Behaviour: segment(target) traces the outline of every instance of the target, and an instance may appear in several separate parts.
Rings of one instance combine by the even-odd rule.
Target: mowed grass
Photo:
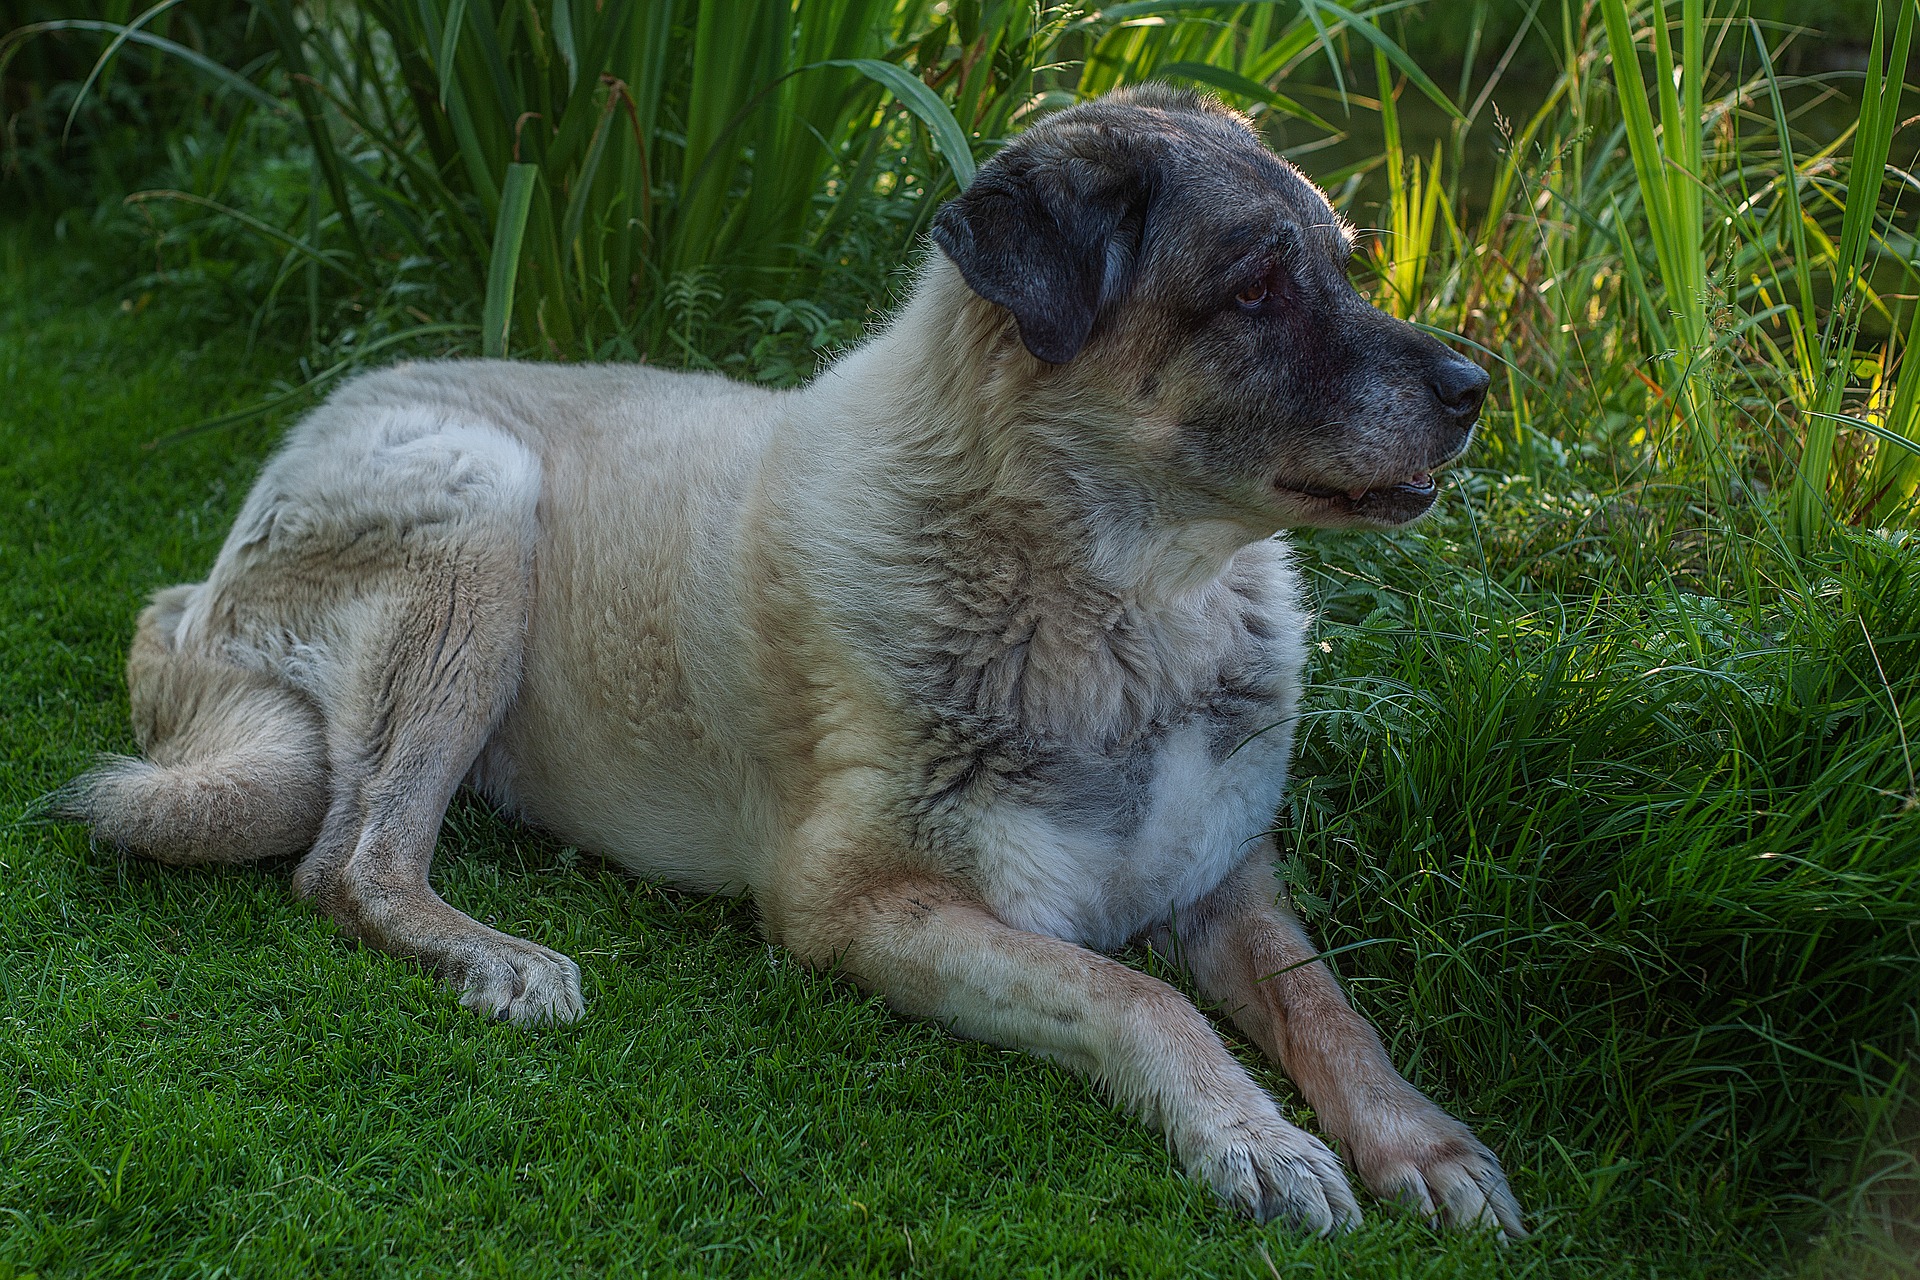
[[[22,226],[0,239],[0,592],[0,994],[0,1275],[514,1275],[1728,1276],[1828,1266],[1804,1251],[1832,1221],[1803,1197],[1833,1191],[1872,1124],[1847,1133],[1845,1090],[1809,1062],[1807,1097],[1781,1101],[1802,1063],[1786,1048],[1768,1077],[1736,1017],[1751,990],[1783,977],[1793,1046],[1833,1056],[1869,1006],[1883,1057],[1912,1051],[1915,822],[1901,811],[1901,770],[1869,690],[1845,701],[1819,678],[1727,667],[1762,689],[1783,678],[1804,702],[1739,722],[1756,741],[1731,741],[1727,709],[1636,692],[1658,644],[1675,668],[1702,665],[1699,609],[1651,629],[1649,595],[1579,614],[1592,588],[1502,587],[1502,565],[1538,562],[1454,518],[1395,541],[1316,540],[1332,617],[1289,839],[1298,896],[1415,1079],[1480,1128],[1503,1156],[1537,1235],[1507,1249],[1375,1209],[1359,1233],[1325,1242],[1237,1222],[1179,1174],[1160,1141],[1058,1068],[899,1019],[843,982],[803,971],[757,936],[749,908],[649,887],[462,801],[443,832],[436,884],[461,909],[579,959],[591,1010],[577,1027],[531,1032],[480,1022],[413,967],[352,946],[290,893],[288,864],[182,872],[124,859],[32,814],[35,801],[104,749],[131,750],[121,665],[135,613],[151,589],[201,577],[284,418],[145,450],[145,441],[261,396],[293,359],[160,301],[123,309],[115,272]],[[1760,840],[1759,811],[1783,813],[1780,843],[1808,877],[1755,875],[1748,844],[1714,860],[1730,823]],[[1766,765],[1812,754],[1801,775],[1754,782],[1715,770],[1727,750]],[[1731,626],[1739,650],[1842,651],[1831,636],[1746,635]],[[1838,782],[1823,746],[1876,754]],[[1794,931],[1793,909],[1844,916],[1832,929]],[[1688,1091],[1703,1076],[1734,1105],[1719,1112]],[[1775,1126],[1756,1147],[1738,1127],[1754,1116]]]

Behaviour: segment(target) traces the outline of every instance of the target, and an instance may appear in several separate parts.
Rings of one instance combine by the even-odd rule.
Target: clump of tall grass
[[[1920,277],[1908,155],[1920,151],[1911,134],[1893,159],[1915,11],[1911,3],[1884,5],[1858,86],[1856,118],[1836,138],[1813,144],[1795,128],[1788,97],[1811,86],[1775,72],[1777,34],[1699,0],[1631,6],[1624,0],[1562,4],[1559,72],[1536,111],[1519,122],[1498,121],[1501,162],[1484,201],[1471,201],[1438,153],[1424,166],[1399,154],[1393,87],[1381,76],[1388,139],[1384,236],[1374,259],[1386,305],[1405,306],[1411,281],[1423,280],[1416,316],[1438,328],[1463,331],[1500,359],[1506,429],[1489,439],[1506,457],[1569,449],[1616,468],[1618,484],[1700,483],[1721,516],[1742,505],[1803,554],[1817,550],[1834,522],[1871,526],[1912,523],[1920,480],[1920,358],[1906,358],[1920,334]],[[1473,104],[1476,119],[1498,83],[1489,79]],[[1456,157],[1470,118],[1455,124]],[[1861,339],[1870,318],[1878,340]]]
[[[1515,446],[1529,456],[1546,439],[1622,467],[1621,481],[1699,479],[1722,510],[1755,497],[1801,552],[1815,550],[1832,519],[1871,526],[1911,521],[1920,480],[1920,361],[1901,358],[1920,334],[1914,229],[1897,204],[1912,182],[1894,153],[1914,6],[1889,2],[1873,32],[1855,125],[1838,138],[1810,141],[1792,123],[1806,83],[1775,74],[1779,32],[1706,1],[1558,0],[1558,75],[1536,111],[1498,126],[1503,156],[1488,191],[1462,189],[1465,149],[1489,146],[1488,108],[1527,25],[1477,90],[1465,75],[1456,105],[1386,33],[1400,6],[1359,13],[1334,3],[1224,5],[1138,0],[1097,8],[885,0],[771,6],[450,0],[319,8],[252,0],[274,56],[236,72],[158,34],[181,0],[163,0],[129,19],[39,21],[0,39],[0,72],[36,33],[95,34],[107,42],[91,84],[129,49],[184,59],[226,95],[232,116],[216,162],[195,169],[199,189],[149,193],[146,217],[163,198],[227,220],[281,259],[262,301],[302,300],[315,338],[331,301],[354,300],[332,332],[360,344],[404,341],[403,314],[488,352],[708,362],[716,347],[800,338],[817,350],[851,337],[859,321],[794,308],[850,258],[897,259],[910,253],[932,209],[1023,116],[1148,77],[1197,84],[1271,119],[1324,135],[1360,101],[1345,69],[1357,51],[1372,55],[1384,134],[1379,300],[1390,309],[1472,337],[1500,357]],[[304,135],[310,170],[295,210],[250,216],[227,199],[232,162],[263,114]],[[1410,85],[1451,117],[1451,147],[1410,157],[1401,144],[1396,97]],[[1489,9],[1476,5],[1470,51]]]
[[[1420,1065],[1516,1135],[1530,1135],[1572,1191],[1549,1211],[1564,1223],[1600,1226],[1702,1213],[1795,1246],[1819,1220],[1781,1201],[1872,1184],[1917,1190],[1912,1107],[1920,1088],[1920,800],[1913,752],[1920,726],[1920,558],[1873,538],[1842,534],[1822,570],[1777,560],[1768,566],[1793,585],[1764,611],[1669,580],[1634,591],[1622,574],[1593,596],[1518,595],[1391,550],[1356,578],[1336,567],[1319,684],[1303,727],[1301,773],[1290,803],[1288,879],[1354,988]]]
[[[1294,14],[1272,4],[1234,7],[1151,0],[1086,10],[1003,0],[947,5],[924,0],[847,0],[751,6],[570,0],[537,6],[513,0],[386,0],[322,9],[280,0],[253,0],[252,11],[276,53],[244,74],[214,65],[149,30],[180,0],[164,0],[125,22],[67,20],[30,24],[0,42],[0,70],[32,35],[83,30],[110,37],[100,67],[129,46],[171,52],[207,72],[232,100],[223,154],[236,152],[262,112],[303,133],[311,169],[298,212],[254,217],[223,199],[227,170],[203,174],[213,189],[146,193],[147,216],[164,200],[222,216],[257,236],[282,262],[265,302],[305,296],[310,330],[318,337],[326,299],[352,295],[365,315],[409,276],[408,309],[444,326],[477,323],[481,350],[560,358],[631,356],[704,364],[721,322],[792,321],[796,313],[752,306],[802,298],[863,234],[896,260],[910,253],[939,199],[972,178],[976,151],[992,149],[1027,113],[1152,76],[1224,90],[1257,113],[1276,112],[1333,127],[1273,85],[1344,34],[1355,33],[1424,83],[1418,68],[1367,16],[1326,0]]]
[[[1500,164],[1483,201],[1461,189],[1458,155],[1495,82],[1470,95],[1453,143],[1422,164],[1399,147],[1393,76],[1378,69],[1389,156],[1374,271],[1382,301],[1441,331],[1460,330],[1498,360],[1499,407],[1489,418],[1465,510],[1445,536],[1481,579],[1438,583],[1411,561],[1354,569],[1329,599],[1351,625],[1328,633],[1337,670],[1305,748],[1314,783],[1296,795],[1297,875],[1308,900],[1338,900],[1327,926],[1365,981],[1421,975],[1396,1012],[1516,1086],[1494,1109],[1547,1128],[1592,1197],[1569,1215],[1712,1211],[1759,1229],[1785,1192],[1916,1185],[1920,1023],[1920,805],[1913,751],[1920,734],[1920,547],[1896,527],[1914,524],[1920,467],[1920,282],[1908,158],[1920,147],[1899,129],[1915,6],[1883,5],[1846,127],[1812,140],[1794,119],[1818,85],[1778,74],[1781,33],[1707,4],[1563,4],[1556,75],[1536,111],[1497,125]],[[1518,472],[1561,494],[1510,503]]]

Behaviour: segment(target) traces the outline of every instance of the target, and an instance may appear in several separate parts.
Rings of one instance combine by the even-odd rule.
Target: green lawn
[[[1525,812],[1626,840],[1697,850],[1718,837],[1684,761],[1656,766],[1681,799],[1638,820],[1603,766],[1634,757],[1640,699],[1623,682],[1646,654],[1607,650],[1578,608],[1463,637],[1449,583],[1488,588],[1484,571],[1438,560],[1455,525],[1357,551],[1334,542],[1355,625],[1328,630],[1328,708],[1368,678],[1446,681],[1458,718],[1415,760],[1398,759],[1369,811],[1345,822],[1342,795],[1406,744],[1362,721],[1311,736],[1294,874],[1331,944],[1401,938],[1342,956],[1342,967],[1417,1079],[1478,1126],[1502,1154],[1538,1234],[1517,1246],[1446,1235],[1378,1209],[1357,1234],[1324,1242],[1237,1222],[1179,1174],[1159,1140],[1060,1069],[898,1019],[842,982],[804,972],[757,937],[749,909],[640,884],[463,802],[449,817],[436,880],[461,909],[578,958],[591,1010],[579,1026],[533,1032],[478,1021],[416,969],[355,947],[289,892],[289,865],[178,872],[91,849],[80,830],[32,821],[32,803],[103,749],[131,750],[120,662],[145,593],[202,575],[284,418],[145,449],[156,436],[259,397],[296,369],[283,349],[247,349],[245,333],[115,291],[116,272],[20,226],[0,229],[0,545],[5,663],[0,669],[0,1082],[0,1275],[480,1274],[1468,1276],[1747,1275],[1788,1270],[1825,1219],[1794,1196],[1830,1188],[1832,1161],[1743,1091],[1781,1088],[1743,1057],[1711,1086],[1738,1104],[1677,1103],[1704,1065],[1671,1059],[1673,1042],[1729,1046],[1715,981],[1763,983],[1782,970],[1723,943],[1748,928],[1759,956],[1779,932],[1743,871],[1700,886],[1671,867],[1652,889],[1616,867],[1604,884],[1577,839],[1528,843]],[[1847,801],[1830,842],[1791,846],[1812,862],[1840,849],[1813,887],[1782,878],[1835,928],[1787,939],[1807,978],[1889,1009],[1886,1052],[1911,1048],[1910,908],[1872,906],[1912,888],[1920,847],[1894,802]],[[1369,557],[1429,565],[1432,604],[1361,626]],[[1448,795],[1450,760],[1491,724],[1514,754]],[[1639,969],[1692,974],[1688,988],[1651,980],[1603,1010],[1578,978]],[[1786,811],[1840,756],[1768,793]],[[1793,1104],[1816,1118],[1848,1112],[1831,1085]],[[1508,809],[1471,833],[1448,816],[1467,805]],[[1731,1131],[1755,1115],[1777,1127],[1752,1151]],[[1586,778],[1597,788],[1584,818],[1563,797]],[[1781,1006],[1764,1006],[1783,1041],[1795,1035]],[[1815,744],[1847,740],[1848,722],[1822,729]],[[1768,741],[1739,746],[1764,764]]]

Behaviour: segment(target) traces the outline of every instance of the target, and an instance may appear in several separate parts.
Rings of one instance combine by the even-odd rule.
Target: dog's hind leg
[[[363,607],[352,656],[332,655],[327,708],[334,800],[313,850],[296,871],[294,886],[356,938],[379,949],[416,958],[459,991],[462,1003],[477,1012],[518,1022],[571,1021],[583,1011],[578,967],[564,955],[484,926],[441,900],[429,884],[429,869],[446,806],[512,699],[524,627],[525,568],[478,562],[469,546],[460,555],[410,564],[398,590]],[[503,578],[517,590],[503,599]]]
[[[1449,1115],[1396,1072],[1373,1028],[1350,1006],[1298,920],[1279,900],[1269,858],[1255,857],[1200,902],[1170,923],[1180,942],[1179,953],[1205,994],[1221,1003],[1237,1024],[1296,1082],[1326,1129],[1341,1141],[1366,1185],[1381,1198],[1400,1201],[1450,1225],[1496,1227],[1515,1239],[1525,1235],[1521,1213],[1496,1156],[1463,1124]]]
[[[464,1006],[520,1023],[572,1021],[583,1012],[578,966],[565,955],[484,926],[443,901],[429,884],[429,869],[446,806],[506,712],[517,691],[529,604],[532,548],[537,465],[517,442],[469,431],[459,445],[462,464],[474,468],[476,451],[498,448],[493,471],[517,472],[520,483],[468,483],[450,512],[441,491],[438,519],[410,519],[417,511],[393,511],[378,535],[391,547],[376,554],[311,658],[310,679],[325,714],[333,792],[331,805],[312,851],[295,872],[295,892],[310,898],[345,930],[373,947],[418,959],[458,991]],[[431,448],[431,439],[414,441],[416,451]]]

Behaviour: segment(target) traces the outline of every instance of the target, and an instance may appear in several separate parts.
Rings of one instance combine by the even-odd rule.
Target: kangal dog
[[[111,759],[66,789],[62,808],[116,847],[181,865],[300,855],[292,885],[358,940],[430,965],[474,1011],[528,1024],[582,1016],[580,971],[568,956],[481,925],[435,895],[427,873],[446,805],[463,782],[509,812],[643,875],[693,890],[750,892],[769,936],[810,964],[839,969],[904,1013],[1065,1063],[1160,1128],[1188,1170],[1239,1211],[1327,1231],[1361,1215],[1338,1158],[1286,1120],[1192,1002],[1105,954],[1139,938],[1179,955],[1199,987],[1290,1075],[1372,1192],[1446,1221],[1522,1232],[1520,1212],[1491,1151],[1398,1074],[1279,894],[1270,830],[1286,774],[1309,620],[1279,527],[1403,525],[1430,508],[1434,471],[1466,447],[1489,380],[1481,369],[1362,300],[1345,276],[1352,235],[1316,187],[1261,146],[1243,118],[1194,95],[1145,88],[1051,115],[1006,148],[935,219],[933,253],[898,316],[803,389],[776,393],[709,376],[647,369],[464,362],[409,364],[355,380],[300,424],[260,476],[206,582],[162,590],[140,618],[128,668],[134,725],[145,759]]]

